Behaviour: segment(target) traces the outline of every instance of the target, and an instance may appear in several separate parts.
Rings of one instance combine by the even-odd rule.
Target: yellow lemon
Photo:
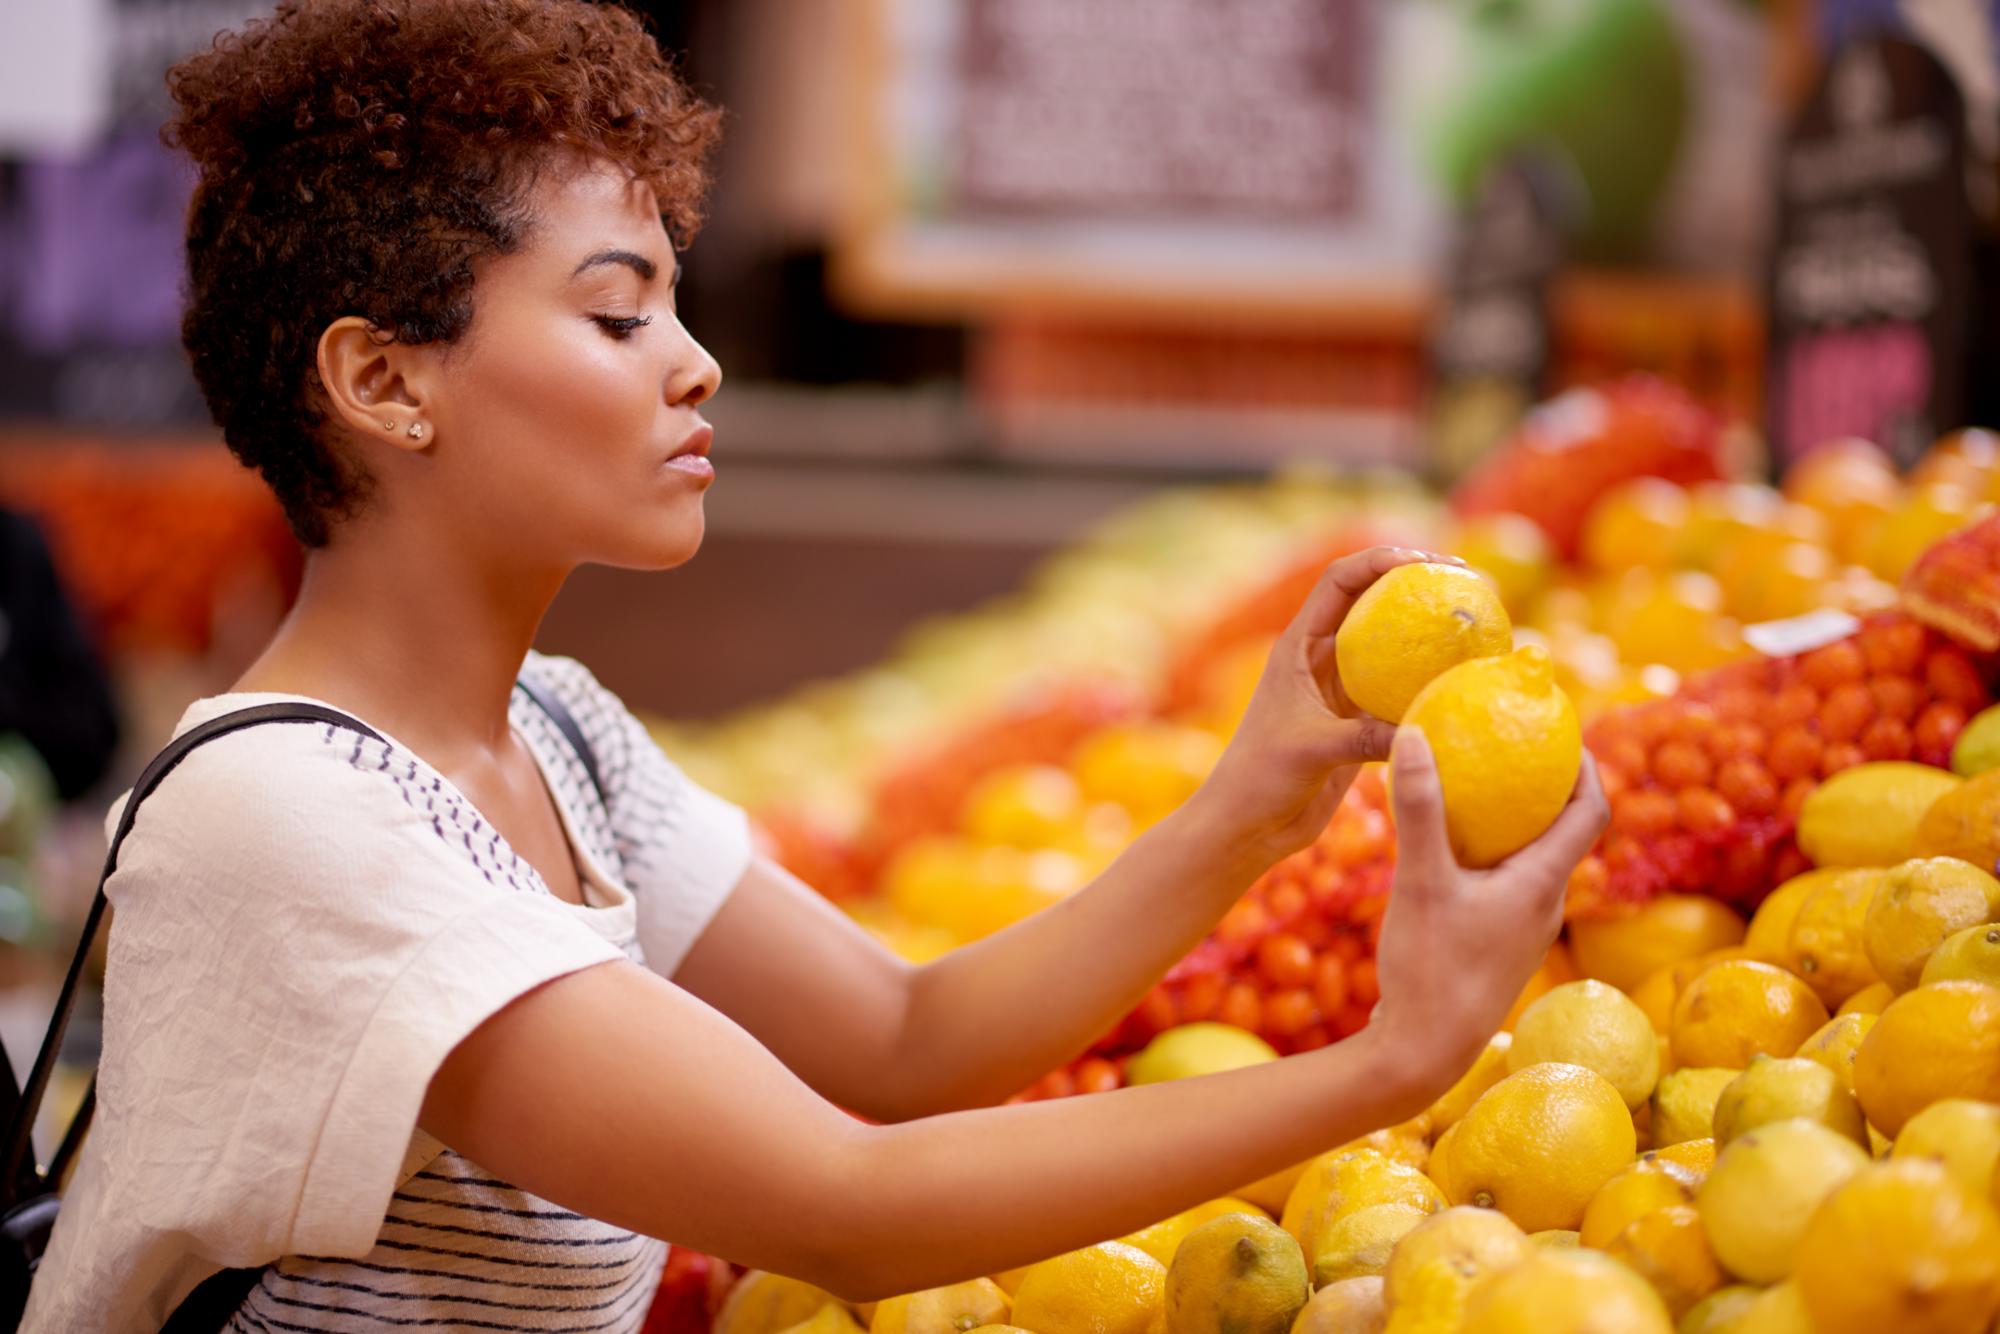
[[[1832,1072],[1847,1093],[1852,1095],[1854,1065],[1859,1047],[1879,1016],[1872,1013],[1847,1013],[1837,1015],[1802,1044],[1796,1054],[1798,1058],[1816,1062]]]
[[[714,1334],[773,1334],[809,1319],[829,1304],[839,1304],[839,1299],[823,1289],[790,1277],[752,1269],[745,1273],[731,1288],[714,1320]]]
[[[1306,1305],[1312,1291],[1305,1259],[1296,1240],[1266,1218],[1231,1214],[1214,1219],[1188,1233],[1167,1273],[1165,1293],[1167,1334],[1286,1334]]]
[[[1953,771],[1967,778],[2000,767],[2000,704],[1983,709],[1969,720],[1954,745],[1950,762]]]
[[[1316,1291],[1296,1319],[1289,1334],[1381,1334],[1386,1318],[1383,1295],[1383,1279],[1379,1276],[1368,1276],[1341,1281]]]
[[[2000,988],[1972,982],[1951,981],[1920,987],[1897,998],[1883,1013],[1860,1047],[1855,1066],[1855,1092],[1869,1121],[1892,1139],[1920,1109],[1946,1098],[1959,1097],[2000,1103]]]
[[[1674,1071],[1661,1079],[1651,1104],[1653,1137],[1657,1153],[1683,1142],[1712,1138],[1714,1110],[1722,1092],[1736,1077],[1738,1070],[1724,1067],[1690,1067]]]
[[[1086,802],[1112,802],[1125,808],[1138,824],[1151,823],[1179,806],[1199,788],[1222,751],[1223,739],[1200,727],[1153,720],[1102,727],[1082,740],[1070,758],[1070,768]]]
[[[1315,1286],[1323,1286],[1348,1278],[1383,1273],[1398,1242],[1432,1213],[1428,1210],[1405,1204],[1370,1205],[1344,1214],[1323,1216],[1304,1246]]]
[[[1672,1008],[1678,994],[1674,965],[1667,965],[1650,974],[1629,992],[1631,999],[1645,1015],[1660,1038],[1660,1054],[1663,1064],[1671,1059],[1670,1048],[1664,1038],[1670,1026]]]
[[[1201,1204],[1119,1239],[1145,1251],[1163,1264],[1171,1265],[1176,1249],[1188,1233],[1214,1219],[1233,1214],[1269,1218],[1264,1211],[1250,1202],[1232,1197],[1224,1197]]]
[[[1493,1210],[1456,1205],[1423,1219],[1397,1246],[1384,1275],[1386,1301],[1392,1306],[1398,1303],[1418,1274],[1433,1265],[1443,1266],[1468,1284],[1481,1276],[1517,1262],[1529,1252],[1528,1238],[1521,1229],[1503,1214]]]
[[[1014,1297],[1013,1322],[1038,1334],[1150,1334],[1150,1327],[1163,1320],[1166,1268],[1138,1248],[1112,1241],[1072,1251],[1029,1266]]]
[[[1658,1041],[1651,1023],[1634,1002],[1612,985],[1591,978],[1558,985],[1528,1006],[1515,1025],[1513,1042],[1506,1056],[1509,1073],[1543,1062],[1564,1062],[1594,1070],[1616,1088],[1628,1109],[1638,1108],[1650,1097],[1659,1075]]]
[[[970,1281],[884,1299],[877,1303],[868,1334],[959,1334],[981,1325],[1008,1323],[1012,1305],[1006,1293],[989,1278],[977,1278]]]
[[[1531,1245],[1538,1247],[1563,1249],[1579,1247],[1581,1243],[1581,1231],[1561,1229],[1549,1229],[1530,1234],[1528,1239]]]
[[[1818,1334],[1796,1282],[1788,1280],[1763,1289],[1729,1322],[1721,1327],[1725,1334]]]
[[[784,1334],[864,1334],[864,1328],[847,1307],[836,1301],[823,1306],[812,1316],[787,1328]]]
[[[1946,938],[1963,929],[2000,919],[2000,881],[1979,867],[1953,857],[1933,857],[1908,860],[1884,872],[1880,888],[1866,914],[1863,940],[1870,960],[1882,980],[1899,993],[1917,985],[1926,961]]]
[[[1951,856],[1980,867],[1993,867],[2000,858],[2000,770],[1990,770],[1966,780],[1939,796],[1924,814],[1919,825],[1912,856]]]
[[[1629,1112],[1615,1089],[1595,1072],[1576,1065],[1545,1063],[1514,1072],[1494,1086],[1451,1131],[1451,1144],[1440,1149],[1448,1159],[1444,1172],[1452,1202],[1498,1208],[1526,1231],[1577,1228],[1591,1195],[1634,1159],[1637,1139]]]
[[[1428,1137],[1431,1127],[1428,1112],[1411,1121],[1371,1132],[1330,1152],[1334,1157],[1359,1148],[1369,1148],[1423,1171],[1427,1168],[1430,1155]],[[1237,1189],[1236,1197],[1253,1204],[1275,1217],[1282,1213],[1293,1189],[1313,1160],[1309,1159]]]
[[[1510,1220],[1495,1211],[1459,1206],[1429,1217],[1397,1244],[1384,1277],[1384,1294],[1394,1334],[1455,1334],[1463,1318],[1467,1297],[1479,1278],[1515,1264],[1529,1252],[1532,1242]]]
[[[1658,1295],[1630,1268],[1597,1252],[1583,1249],[1553,1250],[1538,1250],[1511,1267],[1479,1281],[1470,1295],[1463,1334],[1646,1334],[1672,1334],[1673,1325]]]
[[[1711,1137],[1704,1136],[1685,1140],[1651,1150],[1641,1155],[1641,1161],[1657,1159],[1680,1167],[1693,1174],[1697,1186],[1713,1166],[1717,1149],[1716,1141]]]
[[[1840,1184],[1870,1162],[1867,1152],[1849,1139],[1815,1122],[1796,1119],[1764,1125],[1743,1135],[1724,1148],[1697,1193],[1697,1207],[1715,1253],[1731,1273],[1750,1282],[1774,1283],[1788,1276],[1795,1266],[1800,1240],[1814,1209]]]
[[[1822,868],[1805,872],[1784,882],[1768,894],[1752,915],[1743,944],[1749,956],[1774,964],[1783,964],[1788,950],[1791,928],[1806,896],[1819,886],[1845,873],[1844,868]]]
[[[1508,1073],[1508,1054],[1515,1038],[1512,1033],[1502,1031],[1493,1035],[1474,1062],[1455,1084],[1428,1109],[1426,1116],[1431,1126],[1440,1134],[1457,1122],[1483,1094]]]
[[[1590,1200],[1579,1227],[1579,1244],[1602,1250],[1633,1221],[1655,1210],[1692,1203],[1699,1178],[1682,1166],[1656,1158],[1642,1158],[1607,1181]]]
[[[1819,866],[1890,866],[1916,856],[1918,828],[1935,801],[1958,788],[1963,781],[1945,769],[1903,761],[1880,761],[1856,765],[1833,775],[1808,795],[1799,813],[1797,832],[1799,847]]]
[[[1618,485],[1595,501],[1586,514],[1580,534],[1580,553],[1587,564],[1600,571],[1613,572],[1635,567],[1665,569],[1673,566],[1677,554],[1690,539],[1687,531],[1696,513],[1689,493],[1673,482],[1655,477],[1642,477]]]
[[[1080,790],[1073,776],[1063,769],[1046,765],[1021,765],[1002,768],[987,775],[967,795],[961,814],[961,828],[969,837],[982,842],[1008,844],[1028,848],[1052,846],[1067,833],[1082,805]]]
[[[1606,1255],[1627,1265],[1654,1289],[1675,1319],[1679,1319],[1699,1300],[1721,1287],[1725,1279],[1712,1251],[1696,1209],[1690,1203],[1659,1208],[1632,1221],[1606,1246]]]
[[[1291,1191],[1312,1160],[1307,1160],[1269,1175],[1237,1189],[1235,1196],[1255,1205],[1273,1217],[1281,1214]]]
[[[1867,1148],[1865,1119],[1857,1102],[1834,1071],[1822,1064],[1802,1058],[1783,1059],[1759,1056],[1720,1094],[1713,1117],[1714,1139],[1724,1149],[1733,1139],[1758,1126],[1797,1117],[1817,1122]]]
[[[1801,1247],[1796,1281],[1820,1334],[1951,1334],[1988,1329],[2000,1308],[2000,1220],[1989,1203],[1963,1187],[1940,1165],[1918,1158],[1876,1164],[1846,1182],[1812,1218]]]
[[[1750,1285],[1733,1284],[1718,1289],[1702,1299],[1681,1317],[1676,1334],[1732,1334],[1736,1329],[1734,1322],[1758,1297],[1761,1290]]]
[[[1689,983],[1676,1001],[1670,1034],[1676,1064],[1683,1067],[1743,1067],[1758,1053],[1787,1057],[1830,1017],[1824,1004],[1801,980],[1777,967],[1748,960],[1730,960],[1707,969]]]
[[[1335,637],[1335,654],[1341,685],[1353,703],[1381,720],[1399,723],[1419,693],[1438,676],[1463,662],[1507,653],[1511,647],[1511,624],[1495,587],[1469,568],[1426,562],[1395,567],[1372,583],[1353,604]]]
[[[1402,721],[1421,730],[1434,755],[1446,811],[1448,836],[1460,864],[1470,867],[1492,866],[1544,832],[1570,799],[1581,762],[1581,734],[1573,705],[1556,684],[1548,652],[1530,645],[1507,656],[1469,660],[1438,675],[1412,702]]]
[[[1570,922],[1568,928],[1571,952],[1580,971],[1629,993],[1660,968],[1745,941],[1745,921],[1726,905],[1706,895],[1664,894],[1621,916]]]
[[[1976,982],[2000,987],[2000,921],[1967,928],[1948,937],[1928,959],[1920,978],[1922,985],[1955,980]]]
[[[1939,1162],[1962,1186],[1976,1195],[1984,1195],[2000,1166],[2000,1105],[1954,1098],[1936,1102],[1911,1117],[1895,1140],[1891,1158],[1919,1157]]]
[[[1423,1172],[1370,1148],[1334,1150],[1313,1160],[1295,1185],[1282,1213],[1282,1227],[1304,1246],[1310,1244],[1328,1218],[1335,1218],[1371,1206],[1385,1204],[1406,1204],[1428,1213],[1444,1208],[1447,1202],[1441,1190]]]
[[[1278,1060],[1277,1052],[1262,1038],[1243,1029],[1222,1023],[1201,1022],[1176,1026],[1157,1035],[1129,1061],[1126,1073],[1127,1084],[1138,1085],[1215,1073]]]
[[[1016,1295],[1021,1280],[1031,1266],[1023,1266],[1003,1271],[991,1276],[996,1284],[1012,1299]]]
[[[1499,512],[1466,518],[1454,536],[1451,550],[1494,584],[1506,609],[1516,617],[1528,610],[1551,579],[1556,558],[1545,531],[1533,521],[1517,513]]]
[[[1836,1015],[1879,1015],[1895,996],[1894,990],[1886,983],[1876,983],[1854,994],[1841,1004]]]
[[[1879,577],[1892,582],[1900,579],[1930,545],[1970,523],[1978,506],[1977,498],[1966,489],[1948,482],[1911,485],[1902,503],[1876,527],[1864,549],[1864,564]]]
[[[1880,872],[1872,868],[1850,870],[1821,884],[1805,897],[1794,920],[1783,965],[1804,979],[1830,1010],[1855,992],[1880,980],[1866,952],[1864,942],[1864,919],[1880,883]]]

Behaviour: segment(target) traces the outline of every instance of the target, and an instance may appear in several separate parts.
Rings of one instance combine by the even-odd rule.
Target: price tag
[[[1744,640],[1768,657],[1791,656],[1812,650],[1851,636],[1860,628],[1860,621],[1850,614],[1832,609],[1821,609],[1796,617],[1746,626],[1743,631]]]

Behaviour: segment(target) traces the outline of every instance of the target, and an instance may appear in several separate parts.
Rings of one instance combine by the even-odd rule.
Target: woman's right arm
[[[1346,1042],[1263,1066],[1100,1095],[960,1112],[885,1126],[867,1126],[824,1102],[728,1018],[638,966],[600,965],[544,985],[490,1017],[450,1054],[433,1080],[420,1119],[427,1132],[525,1190],[604,1221],[813,1282],[849,1299],[867,1300],[992,1273],[1136,1229],[1422,1109],[1457,1076],[1499,1022],[1556,932],[1566,874],[1603,828],[1604,802],[1588,763],[1571,805],[1542,839],[1493,872],[1464,872],[1452,862],[1428,751],[1399,739],[1395,788],[1402,861],[1380,952],[1384,1001],[1374,1024]]]

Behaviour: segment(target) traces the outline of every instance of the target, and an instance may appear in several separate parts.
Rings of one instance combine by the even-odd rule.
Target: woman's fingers
[[[1392,547],[1375,547],[1333,561],[1324,571],[1292,625],[1309,638],[1334,635],[1358,596],[1380,576],[1400,565],[1450,559],[1411,549]]]
[[[1393,725],[1366,715],[1344,721],[1340,725],[1340,743],[1337,747],[1336,764],[1355,764],[1385,760],[1390,757],[1398,729]]]
[[[1448,837],[1443,795],[1432,752],[1422,732],[1413,726],[1396,730],[1391,759],[1392,772],[1391,785],[1398,850],[1399,885],[1407,884],[1421,890],[1446,883],[1458,870]]]

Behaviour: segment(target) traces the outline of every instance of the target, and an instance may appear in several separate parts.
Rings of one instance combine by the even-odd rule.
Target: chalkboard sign
[[[1433,470],[1447,479],[1463,473],[1515,426],[1530,405],[1543,396],[1551,354],[1550,288],[1565,258],[1571,234],[1585,206],[1580,189],[1559,159],[1523,152],[1491,170],[1463,216],[1438,319],[1430,340],[1430,437]]]
[[[1140,6],[1113,0],[970,0],[961,50],[963,82],[954,135],[955,167],[951,206],[969,213],[1017,210],[1103,214],[1343,217],[1353,214],[1361,195],[1362,153],[1371,115],[1364,57],[1372,48],[1365,0],[1263,0],[1252,7],[1201,0],[1156,0]]]
[[[1898,38],[1875,37],[1850,43],[1833,54],[1783,149],[1778,169],[1779,213],[1770,277],[1771,349],[1767,403],[1773,463],[1779,467],[1829,439],[1852,435],[1874,440],[1907,465],[1942,432],[1969,420],[1968,375],[1975,289],[1975,221],[1966,185],[1966,125],[1963,99],[1946,69],[1925,47]]]
[[[1314,320],[1345,310],[1357,329],[1419,331],[1443,228],[1434,199],[1419,181],[1408,133],[1381,105],[1396,61],[1431,17],[1383,0],[1258,0],[864,0],[865,57],[855,88],[856,195],[837,249],[834,284],[856,306],[885,313],[977,318],[997,311],[1297,315]]]

